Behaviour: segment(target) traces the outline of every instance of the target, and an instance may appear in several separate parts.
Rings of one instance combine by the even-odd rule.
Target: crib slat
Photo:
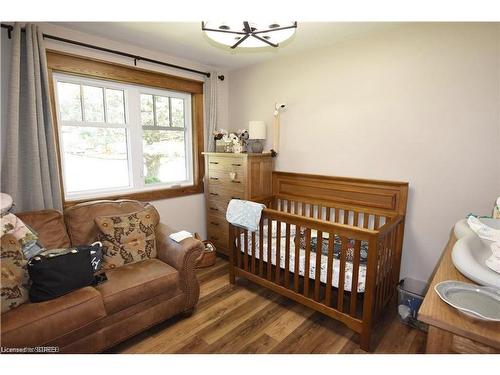
[[[244,262],[243,267],[246,272],[248,269],[248,230],[244,230]]]
[[[320,290],[321,261],[322,255],[323,235],[321,231],[318,231],[317,238],[316,253],[315,272],[314,295],[314,299],[319,302]]]
[[[320,220],[322,220],[323,214],[323,206],[321,205],[316,206],[318,207],[317,210],[318,208],[317,214],[317,218]]]
[[[338,289],[338,297],[337,310],[343,313],[343,305],[345,281],[345,270],[346,260],[348,248],[348,238],[341,236],[341,249],[339,278]]]
[[[367,213],[363,213],[363,228],[369,228],[369,219],[370,215]]]
[[[309,292],[309,288],[310,276],[309,272],[310,268],[310,264],[311,242],[311,229],[307,227],[305,235],[305,259],[304,280],[304,291],[303,295],[308,298]]]
[[[382,253],[382,261],[381,259],[382,264],[381,268],[382,270],[381,289],[380,302],[379,310],[381,310],[383,306],[385,289],[386,279],[386,263],[388,248],[388,241],[389,237],[387,234],[384,238],[384,248],[383,246],[384,251]]]
[[[259,224],[259,274],[262,278],[263,274],[263,250],[264,240],[263,242],[264,237],[264,233],[263,224],[264,220],[262,218]]]
[[[331,302],[331,298],[332,282],[334,270],[333,267],[334,243],[335,236],[334,233],[329,233],[328,249],[327,268],[327,275],[325,293],[325,305],[330,306]]]
[[[359,269],[360,262],[361,242],[360,240],[355,240],[354,249],[353,262],[351,290],[350,301],[350,315],[355,317],[356,313],[357,296]]]
[[[384,290],[384,302],[386,302],[388,295],[389,297],[390,291],[390,287],[392,274],[391,269],[391,264],[390,260],[392,259],[393,239],[393,236],[395,231],[393,231],[387,236],[389,237],[388,242],[388,248],[386,260],[386,264],[385,266],[387,270],[386,275],[386,280]]]
[[[328,221],[330,221],[331,217],[331,209],[330,207],[326,207],[326,216],[325,220]]]
[[[299,293],[299,270],[300,248],[301,227],[296,225],[295,245],[295,249],[294,268],[294,288],[295,292]]]
[[[294,214],[299,215],[299,203],[300,202],[296,201],[294,203]]]
[[[255,241],[256,237],[255,232],[252,232],[251,235],[251,271],[254,275],[255,273],[255,261],[256,263],[255,254],[256,256],[255,252],[256,246]]]
[[[385,294],[384,303],[387,299],[391,294],[391,288],[395,287],[392,281],[393,280],[392,273],[392,260],[394,256],[395,237],[396,231],[394,230],[388,235],[389,239],[388,252],[386,262],[387,273],[386,274]]]
[[[357,227],[359,223],[359,213],[355,211],[353,211],[353,226]]]
[[[303,202],[301,202],[301,216],[306,216],[306,204]]]
[[[375,310],[377,314],[380,308],[381,293],[382,288],[381,287],[381,282],[383,270],[382,269],[382,262],[384,249],[384,245],[385,237],[383,240],[379,241],[377,247],[378,251],[377,252],[378,256],[377,267],[377,276],[376,278],[377,282],[375,305]]]
[[[290,249],[290,224],[286,222],[285,237],[285,263],[284,286],[289,289],[289,277]]]
[[[392,270],[392,286],[394,287],[397,285],[399,276],[397,273],[398,273],[397,261],[398,253],[398,240],[400,231],[401,231],[402,226],[400,223],[394,232],[394,240],[393,247],[394,245],[393,254],[391,258]]]
[[[276,232],[276,259],[275,278],[275,282],[279,285],[281,284],[280,279],[280,273],[281,269],[280,265],[281,253],[281,223],[282,222],[278,221],[276,223],[277,227]]]
[[[383,308],[386,301],[388,291],[389,281],[389,261],[391,250],[391,249],[392,232],[391,232],[387,234],[386,239],[385,257],[384,260],[384,277],[383,290],[382,306]]]
[[[385,249],[383,261],[383,271],[382,290],[381,305],[381,309],[383,308],[386,297],[387,286],[388,282],[388,261],[390,249],[390,243],[391,233],[390,233],[386,235],[385,240]]]
[[[241,237],[240,228],[236,227],[235,229],[236,231],[236,239],[237,257],[237,267],[240,268],[241,268],[241,249],[242,251],[241,242]]]
[[[340,209],[336,207],[335,210],[334,217],[334,221],[335,223],[339,223]]]
[[[271,259],[272,253],[272,220],[268,219],[268,233],[267,240],[268,238],[267,251],[267,279],[271,281],[272,263],[272,257]]]
[[[374,220],[374,229],[376,230],[380,228],[380,217],[379,215],[375,215]]]

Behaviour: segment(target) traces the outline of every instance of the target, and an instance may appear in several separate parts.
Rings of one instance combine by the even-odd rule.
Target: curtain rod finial
[[[218,78],[219,80],[224,81],[225,77],[224,75],[219,75]]]

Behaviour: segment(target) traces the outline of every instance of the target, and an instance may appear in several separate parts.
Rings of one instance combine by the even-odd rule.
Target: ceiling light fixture
[[[294,34],[297,27],[297,22],[286,22],[256,23],[245,21],[241,23],[213,22],[202,22],[202,29],[207,35],[211,39],[218,43],[229,46],[233,49],[237,47],[252,48],[265,47],[267,46],[278,47],[280,43],[288,39]]]

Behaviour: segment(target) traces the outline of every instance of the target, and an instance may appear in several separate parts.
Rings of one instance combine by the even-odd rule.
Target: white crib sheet
[[[345,272],[344,287],[344,291],[351,291],[352,282],[353,266],[351,262],[346,262]],[[365,291],[366,268],[365,264],[359,264],[357,292],[361,293]],[[334,275],[332,279],[332,285],[337,288],[339,284],[340,264],[340,259],[333,259]],[[328,257],[321,254],[321,262],[320,281],[326,284],[327,274],[327,265]],[[316,268],[316,252],[310,252],[310,258],[309,277],[315,280]],[[290,244],[290,253],[289,268],[290,272],[294,273],[295,261],[295,244],[292,237]],[[285,270],[285,239],[283,236],[280,240],[280,268]],[[305,272],[305,250],[300,248],[299,257],[299,275],[304,276]],[[272,264],[276,266],[276,252],[277,238],[273,237],[272,239],[271,260]],[[267,234],[264,234],[263,249],[263,261],[267,261],[267,247],[268,241]],[[256,232],[255,258],[259,260],[259,234]],[[248,235],[248,254],[252,255],[252,242],[251,235]],[[244,235],[241,233],[241,245],[244,245]],[[244,253],[244,249],[240,246],[241,253]]]

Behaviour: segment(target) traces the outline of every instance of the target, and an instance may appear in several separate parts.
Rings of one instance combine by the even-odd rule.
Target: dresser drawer
[[[224,237],[228,237],[229,231],[229,224],[226,220],[226,219],[216,215],[208,215],[207,220],[207,229],[208,233],[212,233],[216,235],[219,234],[223,235]]]
[[[235,156],[228,156],[210,155],[208,160],[209,166],[209,168],[221,168],[226,166],[239,167],[244,167],[244,165],[245,161],[241,158],[243,157]]]
[[[244,199],[245,197],[244,192],[240,190],[236,189],[229,189],[228,187],[219,185],[209,184],[207,191],[207,195],[208,199],[214,198],[215,199],[227,200],[236,199]],[[233,186],[228,186],[231,187]]]
[[[221,231],[215,232],[214,232],[209,229],[207,231],[208,237],[207,239],[215,245],[217,251],[227,255],[228,253],[229,243],[229,239],[228,235],[220,232]]]
[[[219,216],[225,218],[226,212],[227,207],[229,202],[226,200],[210,198],[208,199],[207,200],[207,211],[208,215],[214,215]]]
[[[208,169],[211,170],[231,172],[242,173],[244,172],[245,168],[243,161],[239,159],[233,158],[225,158],[223,157],[216,160],[210,159],[208,163]]]
[[[226,186],[227,185],[229,189],[243,191],[245,186],[246,178],[245,174],[242,172],[235,172],[216,170],[208,170],[208,180],[209,184],[218,185],[222,185]],[[235,173],[234,178],[235,179],[231,178],[231,173]]]

